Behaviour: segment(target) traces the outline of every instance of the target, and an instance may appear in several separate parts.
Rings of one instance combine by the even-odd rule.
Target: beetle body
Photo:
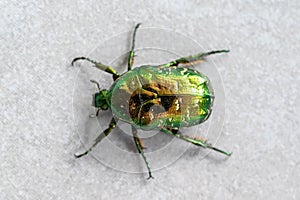
[[[101,132],[95,140],[94,144],[82,154],[75,155],[76,158],[86,155],[104,138],[109,135],[116,126],[118,120],[125,121],[131,125],[133,138],[137,149],[143,158],[149,173],[149,178],[153,178],[148,161],[147,161],[142,140],[138,136],[137,129],[150,130],[158,129],[165,133],[186,141],[198,146],[211,149],[229,156],[231,153],[217,148],[208,143],[204,139],[185,135],[180,132],[179,128],[193,126],[202,123],[207,120],[211,113],[214,99],[213,92],[209,79],[204,75],[193,69],[185,67],[201,62],[203,58],[209,55],[219,53],[226,53],[230,50],[219,50],[196,54],[191,56],[179,58],[168,63],[156,66],[145,65],[132,69],[134,58],[134,48],[136,32],[140,24],[137,24],[134,30],[131,50],[128,57],[128,71],[120,75],[111,67],[85,57],[78,57],[73,59],[72,65],[78,60],[86,60],[94,64],[94,67],[111,74],[114,82],[110,89],[100,89],[100,84],[92,79],[91,82],[96,83],[99,91],[93,97],[94,105],[97,109],[96,116],[98,116],[100,110],[111,109],[113,116],[107,128]]]
[[[164,127],[171,128],[187,127],[199,124],[203,122],[209,117],[213,103],[213,92],[208,78],[196,70],[184,67],[149,66],[141,66],[125,73],[118,78],[107,92],[106,101],[115,117],[121,120],[131,124],[140,129],[147,130],[160,129]]]

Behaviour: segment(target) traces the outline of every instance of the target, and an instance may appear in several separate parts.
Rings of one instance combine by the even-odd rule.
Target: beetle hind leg
[[[206,56],[219,53],[227,53],[230,51],[228,50],[217,50],[213,51],[202,53],[197,54],[186,57],[183,57],[176,60],[170,62],[166,64],[164,64],[164,66],[169,67],[174,66],[178,66],[180,64],[187,64],[191,65],[196,64],[202,61]]]
[[[193,138],[182,134],[177,130],[165,128],[164,127],[161,131],[167,134],[172,135],[178,138],[186,141],[198,146],[200,146],[204,148],[208,148],[218,152],[226,155],[227,156],[231,156],[232,153],[230,152],[225,151],[215,147],[208,143],[207,142],[207,141],[201,138],[197,137],[195,137]]]
[[[143,148],[143,143],[142,143],[140,138],[137,135],[137,130],[133,125],[132,127],[132,132],[134,141],[136,145],[138,151],[141,155],[142,156],[147,168],[149,176],[148,179],[153,178],[155,178],[152,175],[151,168],[150,170],[149,162],[148,162],[143,150],[144,146]]]

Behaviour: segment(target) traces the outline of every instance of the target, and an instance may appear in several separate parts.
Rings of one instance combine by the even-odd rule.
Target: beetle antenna
[[[96,84],[99,91],[101,90],[100,87],[100,86],[98,82],[94,80],[90,80],[91,83],[95,83]]]

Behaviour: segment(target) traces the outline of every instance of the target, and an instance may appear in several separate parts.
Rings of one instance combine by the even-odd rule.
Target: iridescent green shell
[[[213,92],[208,78],[199,72],[193,69],[182,67],[150,66],[141,66],[125,73],[117,79],[107,92],[107,103],[111,110],[114,116],[121,120],[134,125],[138,128],[146,130],[159,129],[163,127],[172,128],[187,127],[202,123],[209,117],[213,103]]]

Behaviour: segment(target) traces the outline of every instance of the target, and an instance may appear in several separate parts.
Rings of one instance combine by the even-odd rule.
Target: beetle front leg
[[[120,75],[117,74],[116,69],[115,71],[112,67],[108,66],[105,65],[100,62],[98,62],[86,57],[76,57],[76,59],[75,57],[71,63],[72,67],[76,61],[81,60],[86,60],[92,63],[97,68],[101,70],[111,74],[113,75],[113,79],[116,80]]]
[[[155,178],[152,175],[151,170],[149,166],[149,164],[143,150],[143,146],[141,142],[141,140],[142,139],[138,138],[137,134],[137,130],[133,125],[132,127],[133,138],[134,140],[138,151],[142,156],[143,158],[145,163],[148,170],[149,177],[148,178],[148,179],[153,178]]]
[[[177,130],[173,129],[163,128],[161,131],[167,134],[173,135],[174,136],[178,138],[186,141],[198,146],[200,146],[204,148],[208,148],[213,150],[219,152],[228,156],[231,156],[232,153],[231,152],[227,152],[225,151],[212,146],[212,145],[206,142],[207,141],[199,138],[193,138],[182,134]]]
[[[112,118],[108,128],[106,129],[96,138],[94,143],[88,150],[81,154],[75,154],[75,157],[78,158],[82,157],[83,156],[88,154],[102,139],[109,135],[116,126],[116,122],[114,118]]]
[[[199,62],[203,61],[203,58],[209,55],[220,53],[227,53],[230,51],[228,50],[216,50],[214,51],[213,51],[202,53],[197,54],[186,57],[183,57],[176,60],[170,62],[164,65],[164,66],[169,67],[174,66],[178,66],[180,64],[197,64]]]
[[[128,71],[131,70],[134,60],[135,54],[134,47],[135,49],[135,42],[136,32],[139,27],[141,23],[139,23],[135,26],[133,34],[132,41],[131,51],[129,52],[128,61]]]

